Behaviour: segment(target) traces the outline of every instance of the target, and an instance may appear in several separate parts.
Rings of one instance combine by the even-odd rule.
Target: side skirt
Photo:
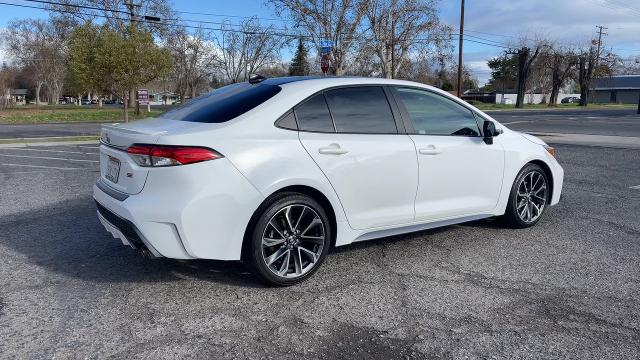
[[[353,241],[354,243],[384,237],[421,231],[441,227],[477,220],[495,216],[492,214],[482,214],[480,215],[476,215],[438,221],[428,223],[412,224],[410,225],[387,229],[374,231],[362,234]]]

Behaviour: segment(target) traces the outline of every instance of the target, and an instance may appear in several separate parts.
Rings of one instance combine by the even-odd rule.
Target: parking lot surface
[[[0,358],[263,358],[286,359],[315,358],[534,358],[627,359],[640,357],[640,188],[640,150],[556,144],[559,162],[566,168],[562,202],[550,209],[536,227],[521,230],[505,229],[495,220],[488,220],[367,242],[333,250],[320,270],[308,281],[290,288],[268,288],[261,285],[238,262],[147,260],[109,236],[98,222],[90,190],[98,174],[98,153],[95,145],[0,149]],[[628,125],[631,132],[640,133],[637,123]],[[627,132],[614,129],[609,135]]]

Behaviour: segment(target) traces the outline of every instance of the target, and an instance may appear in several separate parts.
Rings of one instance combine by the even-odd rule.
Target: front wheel
[[[549,197],[549,181],[545,172],[541,167],[535,164],[528,164],[519,172],[512,187],[504,218],[509,226],[520,228],[525,228],[535,225],[539,220],[546,209]]]
[[[322,207],[313,199],[305,195],[296,193],[290,193],[284,195],[264,208],[254,224],[249,243],[247,260],[254,273],[265,282],[271,285],[284,286],[293,285],[303,281],[312,275],[323,262],[331,242],[330,237],[332,233],[327,215]]]

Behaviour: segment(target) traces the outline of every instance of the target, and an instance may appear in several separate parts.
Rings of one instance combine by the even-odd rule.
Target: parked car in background
[[[565,104],[570,103],[580,103],[580,98],[578,97],[566,97],[562,99],[561,98],[561,103]]]
[[[81,102],[82,105],[91,105],[91,100],[86,99],[82,99]]]
[[[524,228],[535,225],[548,207],[559,202],[563,181],[563,170],[554,157],[554,149],[536,137],[508,129],[483,112],[444,91],[416,82],[368,78],[323,78],[287,77],[253,81],[225,86],[176,108],[155,119],[103,126],[100,141],[100,176],[93,189],[100,221],[113,236],[151,256],[184,259],[244,260],[265,283],[288,286],[305,280],[317,270],[331,247],[485,218],[499,215],[509,227]]]
[[[59,98],[58,103],[60,105],[64,105],[68,103],[66,98]]]

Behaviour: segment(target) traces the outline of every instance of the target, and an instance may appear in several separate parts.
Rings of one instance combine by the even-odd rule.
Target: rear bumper
[[[135,249],[139,249],[143,251],[147,251],[154,257],[162,257],[162,255],[148,242],[137,228],[129,221],[120,217],[107,209],[103,206],[96,202],[97,211],[98,217],[101,223],[109,233],[111,233],[113,237],[121,240],[124,245],[128,245]]]
[[[239,260],[245,229],[253,212],[263,200],[261,195],[228,160],[223,158],[217,160],[177,167],[151,169],[141,193],[118,197],[106,183],[93,185],[94,196],[98,209],[98,217],[107,230],[126,244],[134,247],[147,248],[153,255],[177,259],[196,259]]]

